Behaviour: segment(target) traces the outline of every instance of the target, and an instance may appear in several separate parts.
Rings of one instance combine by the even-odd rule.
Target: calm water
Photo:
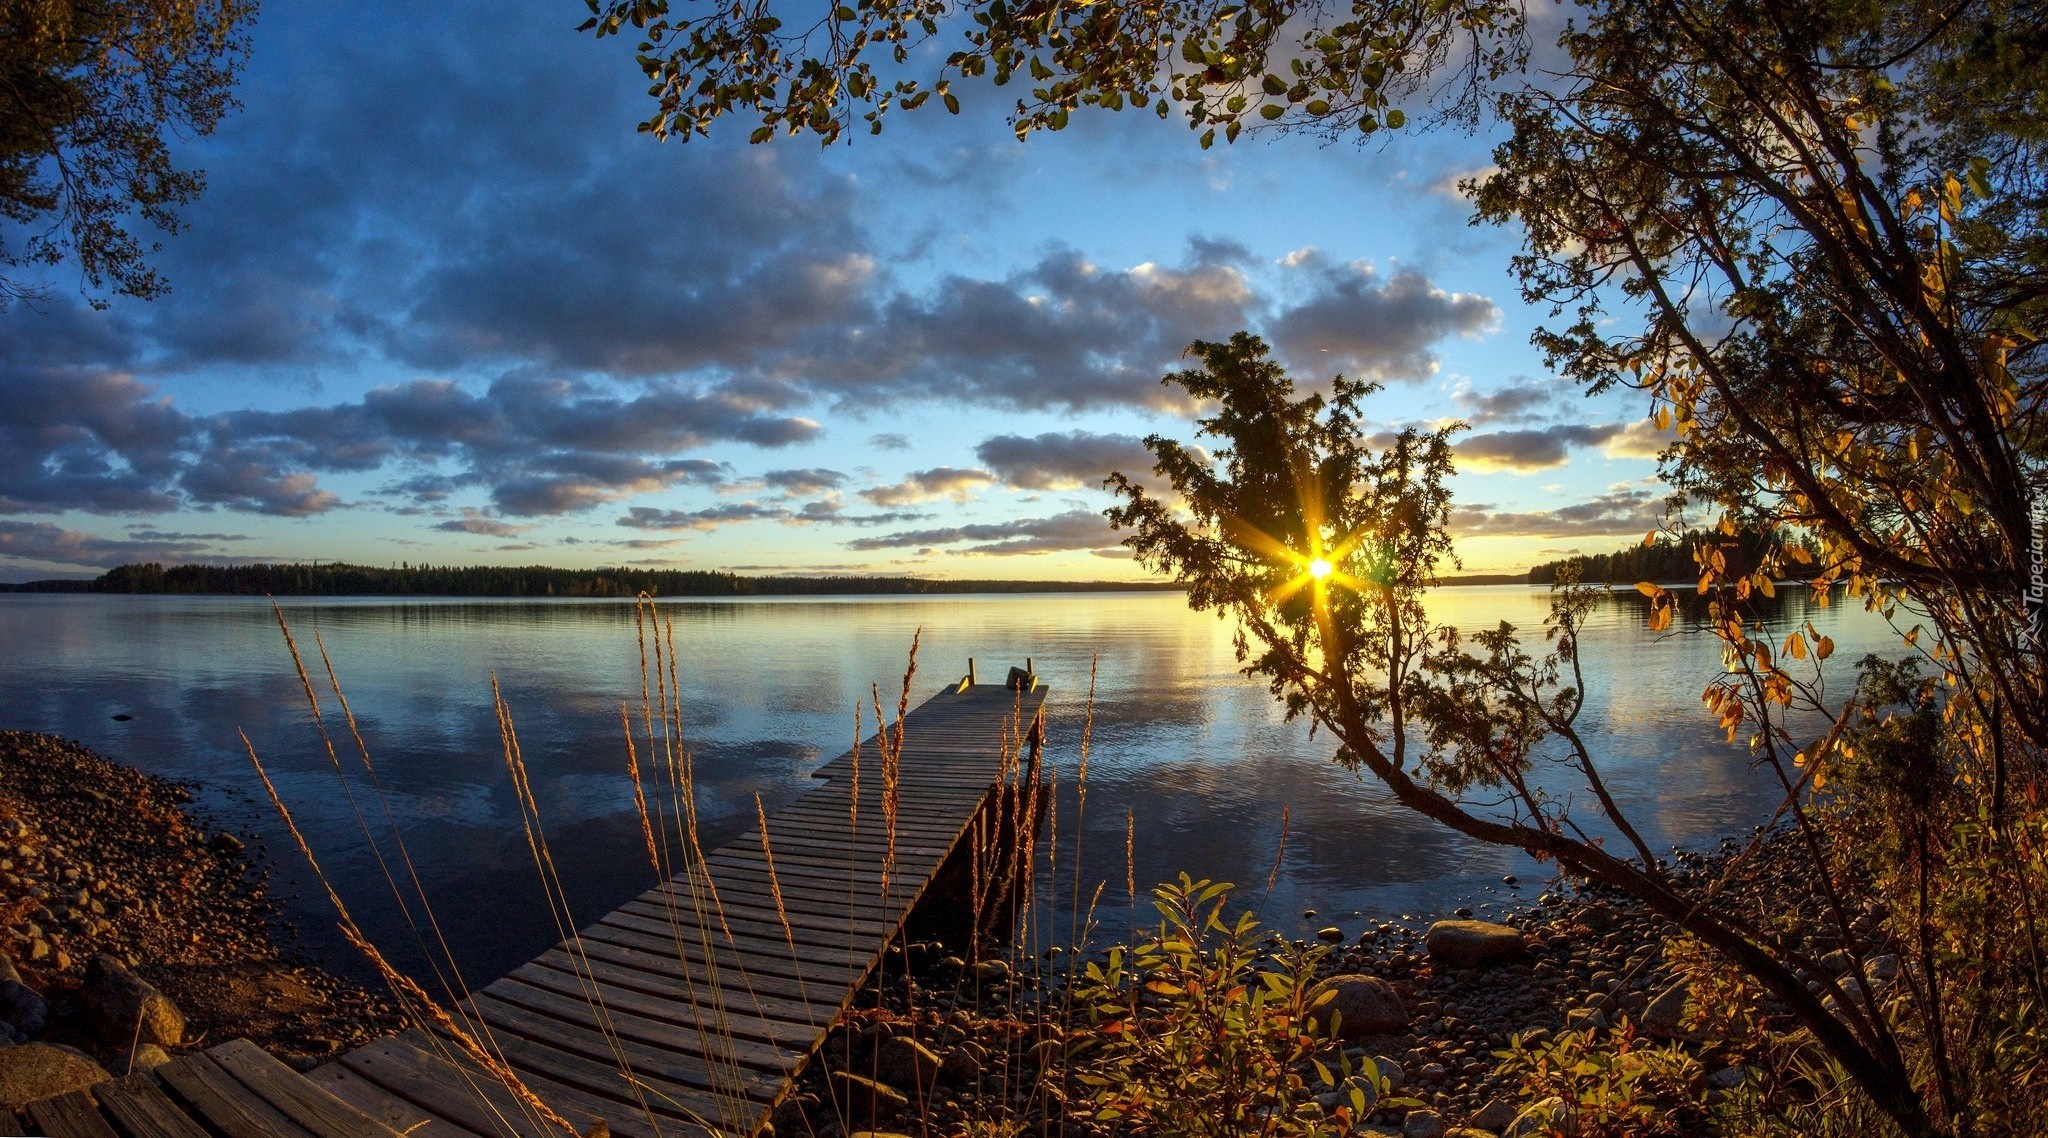
[[[1030,656],[1052,690],[1049,755],[1061,766],[1060,861],[1069,864],[1076,827],[1071,789],[1092,654],[1101,659],[1082,846],[1083,893],[1105,879],[1104,914],[1123,922],[1125,814],[1136,817],[1138,890],[1181,871],[1243,883],[1257,900],[1279,847],[1283,806],[1290,815],[1284,858],[1265,914],[1288,931],[1448,909],[1462,898],[1493,905],[1517,895],[1497,882],[1506,872],[1539,882],[1543,867],[1434,828],[1331,763],[1328,738],[1286,723],[1263,686],[1237,674],[1227,624],[1188,611],[1178,593],[664,602],[676,625],[707,847],[745,830],[758,792],[770,811],[811,785],[807,774],[850,743],[852,708],[878,682],[892,704],[913,632],[924,629],[916,698],[963,674],[971,653],[985,679]],[[554,941],[507,784],[489,697],[494,669],[513,708],[536,794],[579,921],[590,919],[650,884],[620,743],[619,705],[641,690],[630,603],[363,599],[286,601],[294,631],[309,654],[317,631],[332,654],[431,898],[471,978],[491,978]],[[200,784],[200,801],[223,824],[260,836],[277,858],[277,889],[315,956],[362,975],[265,801],[236,733],[246,730],[325,865],[367,928],[403,960],[408,939],[352,810],[338,791],[266,602],[251,599],[0,595],[0,726],[62,734],[134,767]],[[1580,727],[1608,755],[1608,783],[1656,846],[1702,843],[1762,821],[1776,801],[1769,786],[1705,719],[1697,694],[1720,667],[1718,646],[1706,638],[1651,635],[1632,594],[1604,600],[1585,636],[1590,698]],[[1431,601],[1438,619],[1475,629],[1506,619],[1534,629],[1548,605],[1542,590],[1491,587],[1444,589]],[[1880,620],[1842,606],[1807,611],[1794,598],[1786,611],[1836,638],[1838,664],[1896,643]]]

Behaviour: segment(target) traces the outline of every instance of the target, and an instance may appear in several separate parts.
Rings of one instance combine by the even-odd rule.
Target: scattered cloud
[[[1568,424],[1538,429],[1515,429],[1467,436],[1455,442],[1453,449],[1461,468],[1484,472],[1499,471],[1528,472],[1563,466],[1568,460],[1568,448],[1599,445],[1621,433],[1620,425],[1593,425]]]
[[[965,501],[981,488],[995,482],[997,477],[985,470],[969,468],[938,467],[909,474],[900,482],[859,491],[860,497],[878,506],[894,507],[951,497],[955,502]]]
[[[1151,471],[1153,459],[1142,440],[1134,436],[1073,430],[1065,432],[1045,432],[1034,437],[999,435],[987,439],[976,448],[976,456],[1006,486],[1033,490],[1098,489],[1113,470],[1135,475]]]
[[[1314,292],[1282,310],[1267,325],[1270,338],[1288,365],[1307,374],[1345,373],[1357,378],[1415,381],[1435,375],[1439,363],[1432,349],[1437,342],[1453,336],[1476,338],[1495,328],[1501,312],[1492,299],[1476,294],[1446,292],[1414,269],[1404,269],[1383,280],[1372,266],[1363,263],[1331,264],[1317,253],[1293,258],[1293,267],[1314,281]]]
[[[1529,537],[1552,540],[1588,536],[1639,536],[1664,524],[1668,490],[1619,486],[1589,500],[1548,511],[1521,512],[1497,511],[1485,504],[1454,509],[1450,522],[1452,532],[1461,537]]]
[[[847,476],[839,471],[821,468],[771,470],[762,476],[762,482],[768,487],[790,496],[807,496],[825,493],[837,489],[847,481]]]
[[[942,552],[972,555],[1016,555],[1092,549],[1114,546],[1117,540],[1102,514],[1088,510],[1074,510],[1046,517],[1015,519],[1002,522],[904,531],[846,542],[849,548],[865,551],[904,548],[937,551],[937,547],[971,542],[975,544]]]
[[[1653,422],[1642,418],[1628,424],[1607,441],[1603,450],[1611,458],[1657,458],[1678,438],[1676,429],[1659,430]]]
[[[504,538],[515,536],[535,527],[528,525],[515,525],[498,518],[489,516],[472,508],[463,508],[460,518],[440,522],[431,528],[443,531]]]
[[[1543,417],[1556,402],[1557,387],[1556,383],[1526,380],[1520,380],[1486,393],[1468,389],[1455,393],[1453,397],[1460,407],[1464,418],[1476,427],[1499,423],[1526,422]]]
[[[912,444],[906,435],[899,433],[879,433],[871,436],[868,440],[869,445],[880,450],[898,451],[911,449]]]
[[[102,570],[121,564],[149,562],[171,563],[220,559],[210,551],[211,539],[185,537],[114,539],[44,523],[0,519],[0,560],[65,565]]]

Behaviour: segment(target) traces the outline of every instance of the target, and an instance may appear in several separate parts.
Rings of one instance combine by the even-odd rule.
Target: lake
[[[1365,922],[1532,897],[1548,871],[1522,856],[1466,840],[1398,809],[1382,792],[1331,763],[1329,738],[1286,721],[1263,685],[1238,674],[1228,624],[1188,610],[1178,592],[662,601],[675,626],[706,848],[747,829],[758,793],[770,812],[810,786],[809,772],[850,745],[854,707],[877,683],[892,708],[914,631],[923,630],[914,702],[961,677],[972,655],[985,682],[1030,657],[1050,689],[1048,757],[1057,764],[1061,876],[1048,927],[1066,928],[1075,832],[1081,835],[1082,904],[1098,879],[1107,881],[1100,914],[1113,937],[1126,929],[1125,818],[1136,819],[1134,869],[1142,918],[1145,887],[1181,872],[1238,882],[1271,923],[1294,935],[1334,922],[1355,933]],[[299,598],[283,606],[312,668],[316,632],[329,649],[429,895],[468,976],[479,982],[513,968],[556,940],[518,822],[490,702],[494,671],[512,708],[543,820],[579,923],[651,885],[626,772],[618,709],[641,693],[634,607],[619,601]],[[333,931],[333,914],[272,813],[236,733],[246,731],[326,869],[367,929],[402,962],[418,963],[353,808],[339,792],[267,602],[249,598],[0,594],[0,727],[58,733],[146,771],[197,784],[199,803],[221,824],[255,835],[277,860],[273,889],[317,960],[359,978],[368,972]],[[1582,722],[1614,792],[1656,848],[1703,845],[1767,819],[1778,794],[1708,719],[1697,696],[1722,665],[1716,641],[1648,632],[1640,598],[1629,592],[1602,599],[1583,637],[1589,694]],[[1539,632],[1547,591],[1502,585],[1442,589],[1430,598],[1435,619],[1476,630],[1506,619]],[[1863,652],[1896,650],[1896,635],[1857,605],[1814,608],[1802,589],[1786,589],[1785,618],[1808,620],[1836,640],[1840,691]],[[1092,658],[1099,660],[1085,818],[1076,827],[1073,787]],[[1286,846],[1270,898],[1266,893],[1286,809]]]

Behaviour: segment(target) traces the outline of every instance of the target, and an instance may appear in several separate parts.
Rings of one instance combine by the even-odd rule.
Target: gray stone
[[[1564,1099],[1553,1096],[1528,1105],[1520,1112],[1503,1133],[1503,1138],[1534,1138],[1550,1132],[1571,1132],[1574,1122],[1574,1113]]]
[[[1731,1090],[1741,1086],[1748,1080],[1748,1070],[1742,1067],[1728,1067],[1716,1071],[1706,1076],[1705,1083],[1709,1089],[1722,1090]]]
[[[1431,925],[1425,935],[1425,943],[1433,962],[1447,968],[1468,968],[1523,958],[1527,950],[1523,934],[1510,926],[1478,920],[1444,920]]]
[[[161,1047],[153,1043],[140,1043],[129,1055],[126,1065],[127,1072],[132,1073],[154,1069],[170,1062],[172,1057]]]
[[[998,983],[1010,980],[1013,971],[1007,961],[999,959],[983,960],[975,965],[973,971],[977,980],[983,983]]]
[[[1670,1040],[1699,1041],[1700,1033],[1685,1028],[1687,1006],[1691,999],[1690,984],[1681,980],[1673,983],[1648,1004],[1643,1013],[1641,1023],[1646,1032],[1654,1037]]]
[[[1564,1016],[1566,1029],[1576,1031],[1603,1030],[1609,1026],[1609,1022],[1605,1014],[1599,1009],[1588,1007],[1568,1009]]]
[[[938,1055],[914,1039],[903,1037],[894,1037],[881,1044],[877,1050],[876,1073],[882,1081],[893,1086],[913,1087],[927,1092],[932,1087],[942,1066],[942,1061]]]
[[[1065,1057],[1065,1047],[1056,1039],[1044,1039],[1034,1044],[1024,1053],[1023,1060],[1027,1066],[1039,1069],[1049,1068]]]
[[[123,1048],[130,1040],[174,1047],[184,1040],[185,1018],[173,1001],[112,956],[100,955],[92,960],[78,994],[79,1004],[97,1035]]]
[[[834,1098],[845,1112],[855,1120],[872,1119],[881,1120],[893,1117],[908,1106],[908,1098],[899,1091],[887,1084],[845,1071],[833,1071],[828,1073],[828,1081]]]
[[[1884,954],[1870,957],[1864,964],[1866,974],[1875,982],[1879,984],[1888,983],[1896,977],[1900,968],[1898,956],[1892,954]]]
[[[1317,982],[1306,994],[1310,1021],[1318,1031],[1329,1031],[1333,1022],[1340,1038],[1348,1040],[1368,1035],[1391,1034],[1405,1031],[1411,1019],[1393,985],[1377,977],[1359,974],[1340,974]]]
[[[37,990],[18,980],[0,982],[0,1021],[10,1025],[27,1038],[41,1033],[47,1022],[48,1004]]]
[[[85,1088],[113,1077],[94,1060],[73,1048],[39,1043],[29,1043],[0,1049],[0,1107],[17,1108],[31,1101]]]
[[[951,1049],[943,1059],[940,1071],[943,1078],[952,1083],[964,1085],[971,1084],[980,1074],[982,1067],[982,1058],[979,1047],[970,1043],[964,1043]]]
[[[1403,1119],[1402,1138],[1444,1138],[1446,1126],[1443,1119],[1436,1111],[1428,1109],[1411,1110]]]
[[[1483,1130],[1497,1132],[1506,1128],[1513,1122],[1517,1114],[1516,1108],[1509,1101],[1499,1098],[1495,1098],[1490,1100],[1477,1112],[1468,1119],[1469,1125]]]
[[[1335,925],[1319,929],[1316,935],[1318,939],[1324,942],[1334,944],[1341,942],[1345,938],[1341,929]]]

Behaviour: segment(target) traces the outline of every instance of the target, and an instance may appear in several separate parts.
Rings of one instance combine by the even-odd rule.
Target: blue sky
[[[1190,411],[1158,383],[1191,339],[1258,331],[1306,383],[1340,370],[1387,384],[1369,408],[1385,426],[1462,417],[1455,529],[1469,571],[1509,571],[1574,550],[1600,552],[1639,538],[1663,513],[1644,401],[1626,392],[1589,400],[1547,374],[1527,337],[1544,315],[1521,304],[1508,269],[1515,233],[1471,226],[1453,183],[1487,164],[1487,138],[1413,131],[1366,148],[1258,135],[1203,153],[1183,125],[1136,115],[1077,115],[1067,131],[1017,143],[1002,120],[1004,92],[967,89],[959,118],[929,108],[826,151],[804,137],[749,147],[740,120],[688,145],[637,134],[645,90],[624,44],[574,34],[583,5],[267,5],[254,30],[238,115],[177,153],[210,183],[158,257],[173,294],[90,310],[70,269],[49,276],[50,296],[0,312],[0,580],[85,574],[127,561],[329,560],[682,567],[963,577],[1100,579],[1139,576],[1101,517],[1107,471],[1144,469],[1143,435],[1191,436]]]

